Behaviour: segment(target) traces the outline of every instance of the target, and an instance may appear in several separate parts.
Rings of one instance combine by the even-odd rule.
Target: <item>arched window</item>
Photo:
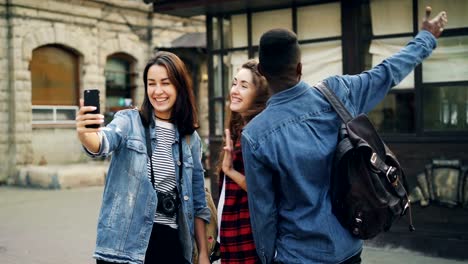
[[[78,103],[79,93],[79,75],[78,71],[79,59],[76,54],[57,45],[48,45],[37,48],[33,51],[32,58],[30,65],[32,89],[32,97],[33,123],[73,123],[75,117]]]
[[[136,73],[134,73],[134,68],[135,60],[127,55],[119,53],[110,56],[107,61],[105,68],[106,88],[106,108],[105,110],[106,122],[109,122],[117,111],[123,109],[130,107],[134,105],[135,87],[136,89],[135,81]]]

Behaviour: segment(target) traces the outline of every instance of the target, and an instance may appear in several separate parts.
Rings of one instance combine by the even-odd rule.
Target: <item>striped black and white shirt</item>
[[[175,129],[173,124],[156,120],[156,126],[155,130],[156,136],[156,147],[153,151],[152,156],[152,161],[155,183],[154,187],[157,192],[166,193],[173,193],[176,186],[175,164],[172,154],[172,145],[175,141]],[[177,228],[176,216],[170,217],[158,212],[156,212],[154,221],[155,223],[167,225],[173,228]],[[151,166],[149,161],[147,164],[148,173],[148,177],[151,183]]]

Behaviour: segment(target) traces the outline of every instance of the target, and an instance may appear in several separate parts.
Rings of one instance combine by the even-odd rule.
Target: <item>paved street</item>
[[[96,231],[95,229],[98,212],[101,200],[102,187],[93,187],[64,190],[46,190],[5,187],[0,187],[0,264],[68,264],[95,263],[91,256],[94,248]],[[408,263],[415,264],[437,264],[441,263],[454,264],[466,262],[426,257],[414,252],[410,252],[403,249],[386,249],[365,247],[363,254],[363,263],[376,264]]]
[[[85,188],[66,190],[45,190],[2,187],[0,191],[0,264],[27,264],[94,263],[91,258],[94,246],[96,232],[95,228],[101,197],[102,187]]]

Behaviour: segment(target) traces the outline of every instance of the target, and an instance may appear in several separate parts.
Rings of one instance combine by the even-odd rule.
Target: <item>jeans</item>
[[[345,261],[340,263],[341,264],[360,264],[361,262],[361,252],[363,251],[360,251],[360,252],[356,254],[350,258],[346,260]]]
[[[178,236],[178,230],[165,225],[154,223],[148,247],[146,251],[145,258],[145,264],[169,263],[180,264],[185,264],[181,245]],[[111,264],[114,262],[109,262],[98,260],[95,262],[98,264]]]
[[[361,262],[361,258],[360,256],[362,251],[360,251],[360,252],[348,259],[343,262],[337,263],[340,264],[360,264]],[[281,262],[274,262],[274,264],[284,264]]]

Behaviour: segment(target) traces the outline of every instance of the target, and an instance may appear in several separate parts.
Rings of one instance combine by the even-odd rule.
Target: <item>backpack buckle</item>
[[[361,232],[361,227],[363,222],[362,217],[362,212],[358,210],[355,216],[353,226],[352,233],[358,237]]]
[[[371,159],[370,160],[373,165],[375,165],[377,160],[377,153],[373,152],[371,156]]]
[[[398,178],[397,169],[395,167],[391,166],[390,165],[386,172],[386,177],[387,179],[394,187],[398,185]]]

